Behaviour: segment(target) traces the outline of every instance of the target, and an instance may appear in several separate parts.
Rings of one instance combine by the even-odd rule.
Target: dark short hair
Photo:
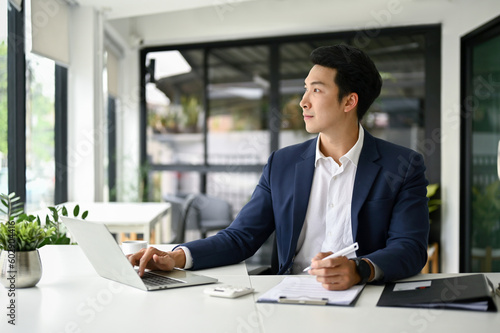
[[[358,103],[357,110],[358,122],[362,118],[375,99],[379,96],[382,84],[382,79],[375,65],[366,53],[354,47],[342,44],[331,46],[323,46],[316,49],[311,53],[310,58],[314,64],[334,69],[337,71],[334,81],[337,85],[339,89],[339,102],[352,91],[358,94]]]

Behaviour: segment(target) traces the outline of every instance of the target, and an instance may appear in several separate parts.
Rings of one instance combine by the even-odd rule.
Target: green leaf
[[[73,213],[74,217],[77,217],[79,215],[79,211],[80,209],[79,205],[76,205],[74,208]]]
[[[82,219],[85,219],[88,215],[88,211],[85,211],[82,215]]]
[[[429,198],[435,195],[439,187],[439,184],[429,184],[427,187],[427,197]]]
[[[68,216],[68,212],[66,207],[64,205],[62,208],[62,215],[64,216]]]

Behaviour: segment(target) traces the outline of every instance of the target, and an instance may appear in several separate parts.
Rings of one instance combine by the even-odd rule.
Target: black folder
[[[472,275],[460,275],[452,277],[413,281],[387,283],[376,306],[399,307],[434,308],[467,310],[480,311],[497,311],[494,288],[490,280],[484,274],[476,274]]]

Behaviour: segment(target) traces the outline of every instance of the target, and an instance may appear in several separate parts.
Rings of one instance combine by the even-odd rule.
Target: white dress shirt
[[[326,157],[320,150],[321,135],[317,138],[315,168],[308,206],[304,223],[298,242],[296,253],[292,270],[293,274],[298,274],[311,263],[311,259],[319,252],[336,252],[352,244],[353,240],[351,221],[351,204],[355,177],[360,154],[363,146],[364,130],[360,124],[358,139],[354,146],[344,155],[339,159],[340,165],[335,162],[332,157]],[[352,258],[356,255],[352,253],[346,257]]]

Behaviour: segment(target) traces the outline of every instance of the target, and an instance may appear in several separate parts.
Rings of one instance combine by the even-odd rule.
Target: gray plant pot
[[[42,266],[38,250],[30,251],[25,251],[15,252],[3,250],[0,254],[0,282],[5,288],[12,289],[33,287],[38,283],[42,275]]]

